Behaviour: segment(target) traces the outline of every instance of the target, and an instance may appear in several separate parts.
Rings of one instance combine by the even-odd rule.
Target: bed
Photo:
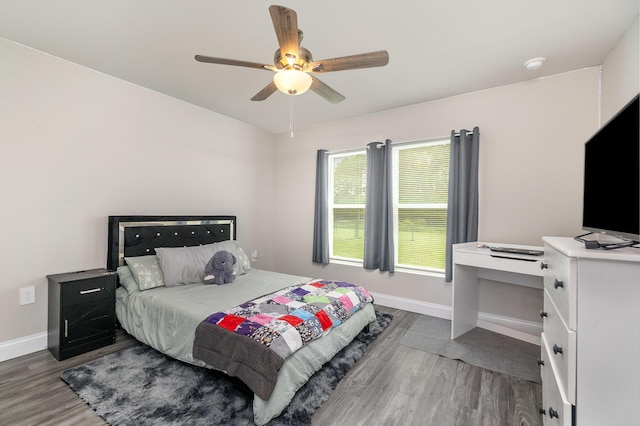
[[[116,316],[121,327],[141,342],[169,356],[188,363],[218,370],[240,378],[254,391],[253,411],[255,424],[262,425],[280,414],[307,380],[369,324],[375,320],[372,298],[362,286],[279,273],[252,268],[249,259],[236,239],[237,225],[236,216],[109,216],[107,269],[118,271],[119,285],[116,294]],[[227,250],[236,257],[234,282],[222,285],[203,284],[203,269],[208,259],[218,250]],[[258,307],[284,311],[275,323],[282,327],[276,339],[268,336],[269,344],[278,356],[265,351],[265,342],[255,338],[255,320],[265,324],[263,313],[252,311]],[[252,339],[239,332],[243,327],[221,329],[227,319],[249,318],[242,324],[254,324]],[[313,297],[306,306],[295,296],[301,292]],[[291,338],[291,328],[297,328],[301,337]],[[288,318],[304,318],[304,324],[294,323]],[[315,313],[309,320],[297,312]]]

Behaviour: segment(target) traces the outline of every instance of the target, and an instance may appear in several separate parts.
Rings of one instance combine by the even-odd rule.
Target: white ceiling
[[[346,97],[341,104],[331,104],[312,92],[294,97],[277,92],[264,102],[253,102],[249,99],[270,82],[273,73],[256,69],[200,63],[193,58],[197,54],[271,64],[278,45],[268,8],[274,1],[246,0],[0,0],[0,36],[70,61],[243,121],[273,133],[289,131],[290,101],[293,97],[293,124],[296,129],[573,70],[600,64],[637,17],[639,9],[639,0],[397,0],[371,0],[275,1],[297,11],[299,27],[305,35],[302,45],[311,51],[315,60],[331,58],[385,49],[391,59],[386,67],[317,74],[319,78]],[[522,63],[535,56],[546,56],[544,68],[533,72],[525,70]]]

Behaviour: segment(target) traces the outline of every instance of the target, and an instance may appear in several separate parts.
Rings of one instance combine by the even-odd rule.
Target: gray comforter
[[[213,368],[202,361],[194,359],[192,354],[196,328],[201,321],[213,312],[220,311],[289,286],[306,282],[309,278],[253,269],[246,274],[238,276],[234,283],[222,286],[195,284],[167,288],[163,287],[128,294],[124,287],[117,290],[116,312],[118,319],[125,330],[142,342],[174,358],[196,365]],[[296,352],[285,361],[278,374],[278,379],[270,399],[254,396],[254,419],[257,425],[264,424],[281,413],[304,383],[342,348],[348,344],[367,324],[375,320],[373,305],[369,303],[346,322],[321,339],[312,342]]]

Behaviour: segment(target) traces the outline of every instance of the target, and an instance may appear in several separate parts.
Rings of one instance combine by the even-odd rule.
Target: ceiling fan
[[[251,98],[252,101],[262,101],[278,90],[290,95],[299,95],[310,89],[331,103],[338,103],[344,100],[344,96],[311,74],[383,66],[388,65],[389,57],[388,52],[384,50],[336,58],[314,61],[310,51],[300,46],[304,33],[297,27],[297,13],[293,10],[282,6],[272,5],[269,9],[280,48],[274,54],[274,65],[269,65],[239,60],[219,58],[201,55],[195,55],[196,61],[209,63],[238,66],[268,70],[276,73],[272,81],[264,88]]]

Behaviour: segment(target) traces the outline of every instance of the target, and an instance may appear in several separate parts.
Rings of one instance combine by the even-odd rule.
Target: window
[[[344,154],[330,155],[329,164],[329,234],[330,258],[349,260],[362,260],[364,253],[364,222],[366,175],[366,150]]]
[[[444,271],[445,263],[446,230],[450,144],[449,139],[393,146],[393,191],[395,263],[396,267],[421,270]],[[366,175],[366,150],[329,155],[329,231],[330,259],[361,261],[364,253],[364,222]]]
[[[445,140],[422,143],[400,145],[394,148],[392,153],[393,167],[394,242],[396,255],[395,261],[396,267],[404,267],[443,271],[445,267],[445,258],[450,142]]]

